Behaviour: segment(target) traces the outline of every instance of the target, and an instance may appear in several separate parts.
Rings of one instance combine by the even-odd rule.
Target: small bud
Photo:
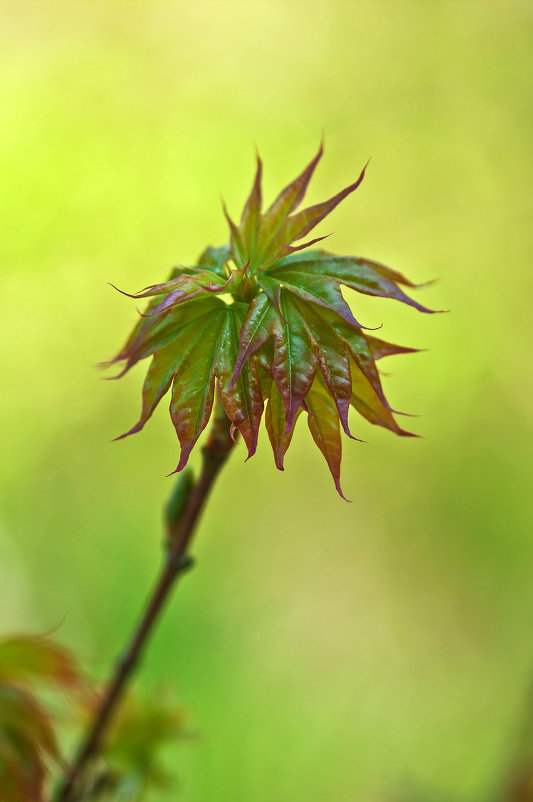
[[[172,492],[164,509],[164,514],[165,534],[164,547],[167,551],[171,548],[173,540],[181,521],[186,506],[195,483],[194,473],[191,468],[187,468],[179,476],[174,485]]]

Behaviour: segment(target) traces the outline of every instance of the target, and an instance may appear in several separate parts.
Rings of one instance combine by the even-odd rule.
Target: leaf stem
[[[181,519],[173,531],[168,555],[156,584],[125,651],[116,664],[114,671],[104,692],[93,720],[79,747],[72,764],[54,798],[58,802],[76,802],[80,797],[82,781],[89,763],[100,751],[104,737],[129,682],[138,664],[150,634],[179,576],[191,563],[186,554],[200,515],[207,501],[212,485],[234,446],[234,442],[230,435],[229,421],[221,404],[217,398],[214,418],[208,439],[202,450],[202,466],[200,474],[191,491]]]

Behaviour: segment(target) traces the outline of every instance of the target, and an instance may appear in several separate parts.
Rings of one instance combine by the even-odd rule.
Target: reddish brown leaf
[[[384,403],[372,385],[364,374],[353,360],[351,360],[352,390],[351,404],[357,411],[371,423],[387,429],[398,435],[408,437],[417,437],[417,435],[403,430],[396,422],[390,409]]]
[[[396,345],[371,336],[367,335],[366,339],[374,360],[378,360],[387,356],[394,355],[412,353],[418,353],[421,349]]]
[[[333,400],[321,377],[317,376],[306,399],[306,403],[308,407],[308,425],[315,442],[325,458],[334,481],[337,491],[342,498],[346,500],[340,485],[340,467],[342,455],[342,447],[340,434],[338,414]]]
[[[278,315],[274,318],[273,331],[274,347],[272,365],[272,375],[278,387],[285,406],[286,433],[292,429],[296,414],[311,386],[316,370],[316,356],[311,339],[300,315],[290,299],[290,294],[282,290],[281,299],[281,311],[283,318]]]
[[[47,637],[23,635],[17,635],[0,641],[0,681],[13,680],[20,682],[36,678],[48,681],[62,686],[77,686],[80,682],[81,674],[79,666],[71,653]]]
[[[243,268],[248,263],[249,259],[242,232],[233,221],[230,216],[224,203],[223,206],[223,212],[230,229],[230,239],[232,255],[238,268]]]
[[[267,406],[265,412],[265,422],[267,431],[274,455],[275,463],[277,468],[282,471],[284,470],[284,457],[290,445],[294,431],[295,424],[302,410],[301,406],[297,410],[293,427],[287,432],[284,403],[275,382],[271,381],[269,386]]]
[[[247,260],[253,263],[259,231],[261,216],[262,195],[261,190],[262,164],[261,160],[257,154],[257,168],[254,183],[249,197],[244,207],[241,218],[240,227],[243,243],[245,247],[247,256]]]

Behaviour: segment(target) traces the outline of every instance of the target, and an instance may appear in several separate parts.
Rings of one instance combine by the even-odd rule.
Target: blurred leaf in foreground
[[[37,697],[34,683],[62,688],[82,687],[81,675],[76,662],[70,653],[46,637],[34,637],[25,635],[10,637],[0,641],[0,785],[2,802],[44,802],[50,764],[60,765],[60,756],[55,731],[55,723],[51,714]]]

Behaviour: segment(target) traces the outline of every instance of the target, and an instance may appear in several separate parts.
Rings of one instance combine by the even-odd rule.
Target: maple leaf
[[[44,802],[49,760],[59,763],[60,757],[55,734],[55,723],[49,712],[38,698],[32,684],[36,682],[45,683],[61,688],[82,688],[82,677],[76,662],[70,653],[47,638],[31,636],[14,636],[0,640],[0,779],[1,799],[7,802]]]
[[[126,343],[111,363],[124,363],[119,377],[144,358],[153,358],[144,383],[140,421],[117,440],[141,430],[166,392],[171,391],[170,413],[182,449],[176,471],[182,471],[197,440],[210,419],[216,392],[234,430],[240,431],[250,456],[255,453],[262,412],[277,466],[281,471],[298,417],[305,412],[312,437],[325,458],[340,495],[341,429],[352,438],[347,417],[351,406],[368,421],[402,436],[414,436],[400,427],[385,396],[376,362],[383,357],[417,350],[388,343],[368,333],[353,314],[341,291],[343,287],[367,295],[399,301],[424,313],[432,312],[405,293],[416,286],[400,273],[376,261],[358,256],[340,256],[311,247],[325,237],[300,242],[343,200],[360,186],[365,174],[366,165],[354,182],[324,202],[299,210],[311,178],[324,150],[322,144],[315,157],[297,178],[283,189],[266,211],[262,210],[262,162],[258,156],[254,182],[237,226],[224,206],[224,213],[229,226],[229,244],[218,248],[208,247],[194,266],[175,268],[166,282],[149,286],[131,297],[151,299]]]

